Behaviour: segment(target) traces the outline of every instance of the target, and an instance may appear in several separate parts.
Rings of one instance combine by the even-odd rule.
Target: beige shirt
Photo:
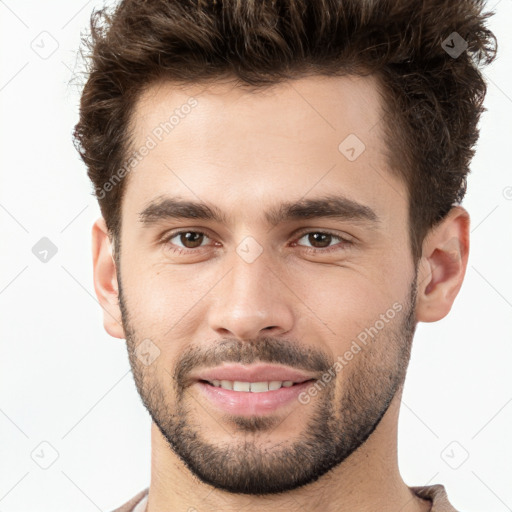
[[[411,490],[417,495],[422,498],[430,500],[432,503],[431,512],[457,512],[457,510],[450,505],[444,486],[439,484],[434,485],[423,487],[410,487]],[[125,504],[113,511],[114,512],[145,512],[148,498],[148,487],[140,492]]]

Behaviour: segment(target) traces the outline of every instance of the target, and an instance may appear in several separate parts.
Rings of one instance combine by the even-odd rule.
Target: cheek
[[[158,367],[173,368],[177,358],[198,336],[198,330],[204,326],[206,316],[204,307],[207,307],[209,294],[218,280],[218,272],[195,272],[192,265],[172,266],[160,263],[156,265],[145,265],[141,261],[141,267],[133,271],[125,280],[123,276],[123,291],[132,329],[134,330],[138,342],[147,338],[156,343],[160,351]],[[159,376],[168,377],[168,375],[159,371]]]
[[[330,269],[337,271],[310,281],[305,298],[306,308],[297,302],[296,307],[304,309],[306,319],[301,328],[301,334],[318,335],[322,332],[326,347],[334,359],[351,351],[360,353],[354,343],[364,346],[365,342],[369,344],[377,336],[384,338],[393,334],[407,306],[410,282],[405,272],[388,281],[379,280],[380,273],[367,273],[346,269]],[[344,360],[359,359],[354,353],[348,353]]]
[[[407,280],[391,279],[387,281],[383,280],[380,273],[373,274],[359,269],[333,269],[329,274],[317,275],[313,280],[308,273],[307,280],[300,288],[302,296],[306,305],[323,320],[341,328],[337,334],[342,335],[349,326],[365,326],[369,320],[375,320],[398,300],[402,300],[407,286]]]
[[[172,265],[166,262],[159,261],[155,263],[150,262],[146,259],[137,256],[123,261],[122,274],[123,289],[133,314],[146,319],[179,317],[190,307],[189,302],[197,299],[203,288],[208,286],[207,280],[202,278],[207,277],[203,272],[200,277],[193,265]]]

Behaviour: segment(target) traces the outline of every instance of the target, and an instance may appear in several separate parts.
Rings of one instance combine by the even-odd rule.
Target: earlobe
[[[469,252],[469,214],[465,209],[459,206],[454,206],[447,215],[427,236],[424,241],[422,255],[418,271],[418,283],[416,309],[416,316],[418,321],[433,322],[444,318],[449,312],[462,285],[466,270]]]
[[[117,273],[112,251],[112,245],[108,234],[108,230],[104,219],[101,216],[93,225],[92,232],[93,279],[95,291],[99,302],[103,310],[103,321],[105,330],[112,336],[118,338],[125,338],[118,298],[118,292]]]

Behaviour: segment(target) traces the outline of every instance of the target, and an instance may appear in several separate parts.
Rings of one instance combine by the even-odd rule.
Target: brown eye
[[[324,248],[329,246],[333,236],[327,233],[314,232],[308,234],[308,242],[312,244],[313,247],[320,248]]]
[[[204,238],[204,234],[202,233],[189,231],[179,234],[179,239],[185,248],[189,248],[191,249],[200,246]]]
[[[205,233],[198,231],[186,231],[182,230],[168,234],[161,242],[168,246],[173,252],[180,253],[199,248],[202,248],[202,244],[204,240],[210,238]]]
[[[296,244],[304,248],[304,250],[311,252],[326,253],[331,251],[347,249],[351,244],[351,242],[339,235],[333,233],[321,231],[309,231],[302,233]],[[301,239],[306,239],[306,243],[298,243]]]

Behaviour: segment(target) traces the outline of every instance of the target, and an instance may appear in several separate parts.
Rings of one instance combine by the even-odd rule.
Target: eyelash
[[[316,248],[304,246],[300,246],[304,251],[311,253],[329,253],[333,251],[347,249],[343,246],[352,245],[351,241],[346,239],[335,233],[328,231],[310,230],[299,233],[297,240],[298,240],[309,234],[316,234],[329,235],[339,240],[343,247],[334,246],[325,248]],[[201,246],[194,249],[177,247],[173,247],[170,243],[171,239],[179,235],[187,233],[194,233],[206,236],[206,237],[210,238],[208,234],[202,231],[188,229],[190,230],[180,230],[168,233],[162,237],[161,242],[163,244],[169,246],[173,253],[178,254],[184,254],[198,251],[205,248]]]

